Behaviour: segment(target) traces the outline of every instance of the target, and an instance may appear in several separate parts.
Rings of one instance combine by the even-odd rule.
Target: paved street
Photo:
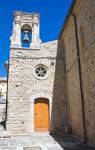
[[[35,134],[31,136],[18,136],[7,139],[8,138],[4,139],[1,139],[0,142],[0,150],[63,150],[63,149],[58,142],[54,141],[56,140],[51,136],[47,134],[41,134],[37,133],[39,134]]]
[[[60,138],[61,137],[53,136],[54,138],[60,145],[64,150],[95,150],[95,145],[86,144],[84,143],[80,143],[80,141],[74,137],[64,137],[64,136]]]
[[[28,137],[30,136],[20,136],[12,137],[11,139],[9,138],[1,138],[0,141],[0,150],[95,150],[95,147],[91,145],[85,144],[81,144],[79,141],[72,137],[73,138],[65,137],[57,137],[46,134],[47,135],[43,134],[33,134],[35,135]]]

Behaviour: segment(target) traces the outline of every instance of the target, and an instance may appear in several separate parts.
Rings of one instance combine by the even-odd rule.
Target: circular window
[[[39,77],[44,77],[46,74],[46,68],[41,66],[40,66],[36,68],[36,75]]]
[[[34,74],[36,78],[41,79],[42,79],[46,78],[47,74],[47,67],[43,65],[40,65],[35,67],[35,71]]]

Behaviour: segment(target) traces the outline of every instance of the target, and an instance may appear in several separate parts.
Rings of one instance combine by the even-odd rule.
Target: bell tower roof
[[[34,48],[38,47],[39,44],[40,46],[41,41],[39,35],[40,37],[39,32],[40,18],[40,14],[38,13],[30,13],[19,11],[14,11],[14,17],[13,28],[13,32],[11,38],[11,47],[19,47],[21,48],[22,46],[21,41],[22,43],[21,38],[21,33],[25,31],[26,33],[26,31],[31,32],[31,35],[30,48]],[[28,37],[28,34],[27,35]]]
[[[15,14],[19,14],[30,15],[34,15],[32,14],[41,15],[38,13],[34,13],[36,12],[31,13],[20,11],[15,11],[13,12],[15,16]]]

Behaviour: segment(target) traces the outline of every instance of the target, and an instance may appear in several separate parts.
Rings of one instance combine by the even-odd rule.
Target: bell
[[[24,31],[25,35],[24,36],[23,42],[25,43],[29,43],[28,32],[29,31]]]

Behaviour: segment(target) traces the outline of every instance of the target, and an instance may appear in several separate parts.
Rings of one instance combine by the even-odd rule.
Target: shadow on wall
[[[51,120],[51,127],[53,123],[54,130],[54,134],[63,134],[65,131],[65,127],[68,126],[66,105],[67,105],[66,102],[66,86],[65,73],[64,75],[65,70],[64,55],[64,48],[62,43],[60,39],[58,42],[57,51],[57,56],[56,60],[55,73],[54,83],[53,96],[52,103]],[[52,127],[49,128],[52,129]],[[49,132],[52,133],[52,131]]]
[[[55,73],[54,83],[53,94],[51,116],[51,120],[50,129],[52,129],[52,123],[54,127],[54,131],[50,130],[50,132],[52,136],[55,140],[57,142],[58,142],[61,147],[65,150],[93,150],[95,149],[95,145],[87,144],[80,141],[80,139],[75,136],[72,136],[72,132],[68,122],[68,106],[67,99],[68,101],[67,88],[67,84],[66,75],[65,70],[66,72],[65,63],[65,55],[64,46],[61,40],[58,41],[57,54],[56,62]]]
[[[63,136],[59,137],[61,136],[58,137],[58,135],[56,136],[57,135],[53,135],[53,137],[58,144],[60,145],[63,150],[95,150],[95,145],[94,145],[83,143],[80,142],[79,139],[76,138],[72,136]]]

